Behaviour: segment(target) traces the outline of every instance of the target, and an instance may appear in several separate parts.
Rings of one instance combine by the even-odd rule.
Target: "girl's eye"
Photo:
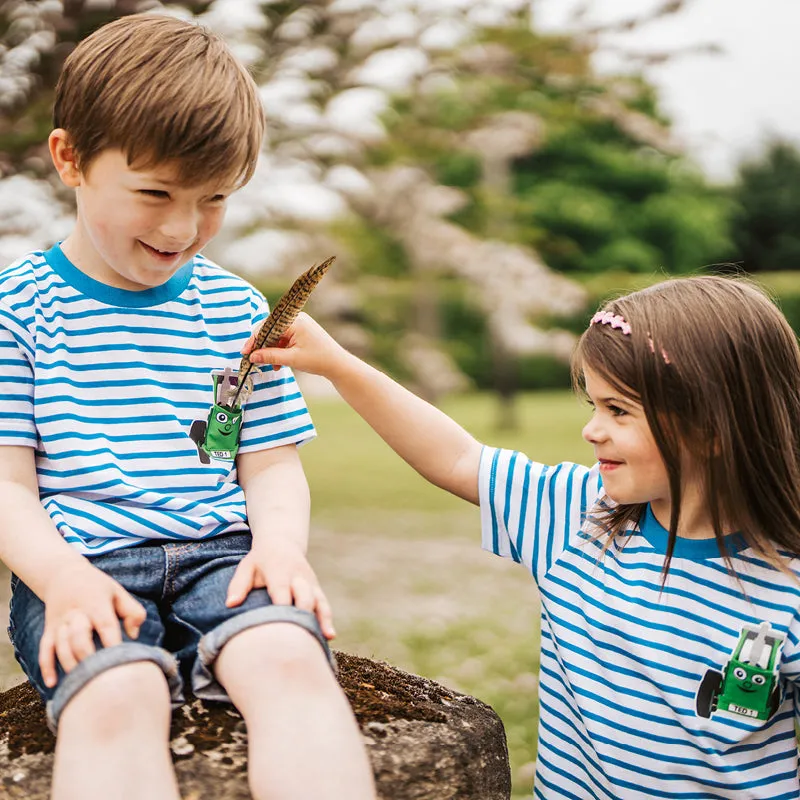
[[[622,416],[627,414],[627,411],[617,406],[613,405],[609,405],[608,408],[612,415],[617,417]]]

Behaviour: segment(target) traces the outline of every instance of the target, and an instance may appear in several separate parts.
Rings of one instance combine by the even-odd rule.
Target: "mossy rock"
[[[387,664],[338,652],[339,678],[361,728],[374,771],[380,800],[509,800],[511,784],[505,733],[501,720],[490,707],[474,698],[449,690],[439,683],[398,670]],[[186,800],[248,800],[246,730],[242,718],[231,705],[190,698],[173,716],[170,744],[181,793]],[[48,799],[55,740],[46,726],[44,708],[34,689],[25,682],[0,695],[0,796],[15,800],[44,800]]]

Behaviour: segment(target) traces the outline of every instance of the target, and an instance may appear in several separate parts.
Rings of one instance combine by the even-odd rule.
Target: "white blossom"
[[[27,252],[38,249],[46,249],[67,236],[73,225],[72,213],[57,198],[49,183],[19,174],[0,180],[0,265],[6,265]]]
[[[351,73],[351,78],[361,83],[378,87],[391,91],[402,91],[408,88],[412,81],[424,73],[429,64],[429,59],[425,51],[415,47],[396,47],[389,49],[377,51],[369,56],[363,64]]]

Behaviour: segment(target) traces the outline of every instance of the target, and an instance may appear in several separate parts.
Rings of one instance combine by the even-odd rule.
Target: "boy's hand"
[[[275,605],[292,605],[315,614],[325,637],[330,640],[335,637],[331,608],[315,574],[300,547],[289,540],[279,537],[274,537],[265,542],[254,539],[252,550],[240,563],[229,585],[226,606],[233,607],[241,604],[253,588],[265,587]]]
[[[243,355],[248,355],[254,364],[271,364],[275,366],[288,366],[305,372],[332,377],[338,366],[349,354],[317,323],[302,311],[276,347],[264,348],[250,352],[256,334],[252,335],[241,351]]]
[[[120,584],[87,561],[84,565],[68,568],[58,573],[50,582],[42,599],[45,605],[45,624],[39,650],[39,663],[45,685],[52,688],[57,682],[56,657],[67,674],[81,661],[96,650],[92,633],[96,631],[103,645],[109,647],[120,643],[122,639],[120,624],[121,619],[128,635],[135,640],[146,617],[145,608],[127,592]]]

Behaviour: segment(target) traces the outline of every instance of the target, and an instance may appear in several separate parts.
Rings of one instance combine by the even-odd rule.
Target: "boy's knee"
[[[268,623],[249,628],[233,637],[222,649],[219,660],[229,665],[236,664],[257,674],[262,680],[274,678],[279,681],[296,680],[308,681],[318,675],[328,680],[331,675],[331,668],[325,653],[314,635],[301,626],[290,623]]]
[[[91,731],[94,736],[103,740],[108,740],[124,732],[130,732],[138,727],[158,723],[170,714],[170,695],[167,682],[161,667],[151,662],[141,661],[124,664],[107,669],[91,679],[65,706],[59,721],[59,732],[72,728],[82,728]]]

